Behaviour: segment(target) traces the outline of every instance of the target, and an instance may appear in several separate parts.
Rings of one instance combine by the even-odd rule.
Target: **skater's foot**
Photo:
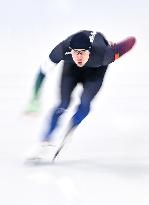
[[[47,163],[52,162],[53,157],[56,151],[56,146],[47,141],[43,141],[45,142],[41,142],[34,146],[30,152],[27,157],[27,162],[40,163]]]

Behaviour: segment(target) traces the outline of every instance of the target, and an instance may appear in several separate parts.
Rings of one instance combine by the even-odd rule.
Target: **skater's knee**
[[[63,114],[66,110],[66,108],[60,107],[57,108],[55,113],[58,115],[59,115]]]
[[[64,100],[59,104],[58,109],[62,111],[63,109],[64,111],[68,108],[70,101],[71,100],[66,100],[66,98],[64,102]]]
[[[69,105],[69,101],[65,100],[66,101],[62,101],[57,107],[55,111],[56,114],[60,115],[64,113],[67,109]]]

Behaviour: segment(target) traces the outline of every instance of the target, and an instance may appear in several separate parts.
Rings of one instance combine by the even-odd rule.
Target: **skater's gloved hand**
[[[36,113],[35,114],[40,112],[41,110],[41,105],[39,97],[36,96],[32,97],[32,98],[28,104],[25,110],[25,114],[31,114],[34,113],[32,114]]]

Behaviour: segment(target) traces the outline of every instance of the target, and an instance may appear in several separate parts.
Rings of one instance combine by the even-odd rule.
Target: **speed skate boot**
[[[56,151],[56,147],[53,143],[52,145],[49,141],[45,141],[41,142],[35,145],[27,156],[27,162],[35,163],[39,164],[37,163],[47,163],[52,162],[53,157]]]

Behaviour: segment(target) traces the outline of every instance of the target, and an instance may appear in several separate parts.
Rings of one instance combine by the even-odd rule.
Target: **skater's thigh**
[[[81,101],[85,103],[86,102],[88,103],[93,99],[100,89],[102,85],[104,78],[107,68],[107,66],[103,66],[102,68],[92,70],[86,73],[85,80],[83,83],[83,91],[81,99]]]
[[[60,86],[60,90],[61,98],[64,99],[68,99],[70,98],[73,91],[77,84],[77,81],[75,76],[74,76],[72,71],[70,70],[73,69],[71,64],[68,64],[64,63],[63,71],[62,74]]]
[[[100,89],[102,85],[102,82],[98,81],[88,81],[84,83],[83,86],[83,90],[81,98],[81,103],[86,104],[90,104],[90,103],[95,96],[98,92]]]

